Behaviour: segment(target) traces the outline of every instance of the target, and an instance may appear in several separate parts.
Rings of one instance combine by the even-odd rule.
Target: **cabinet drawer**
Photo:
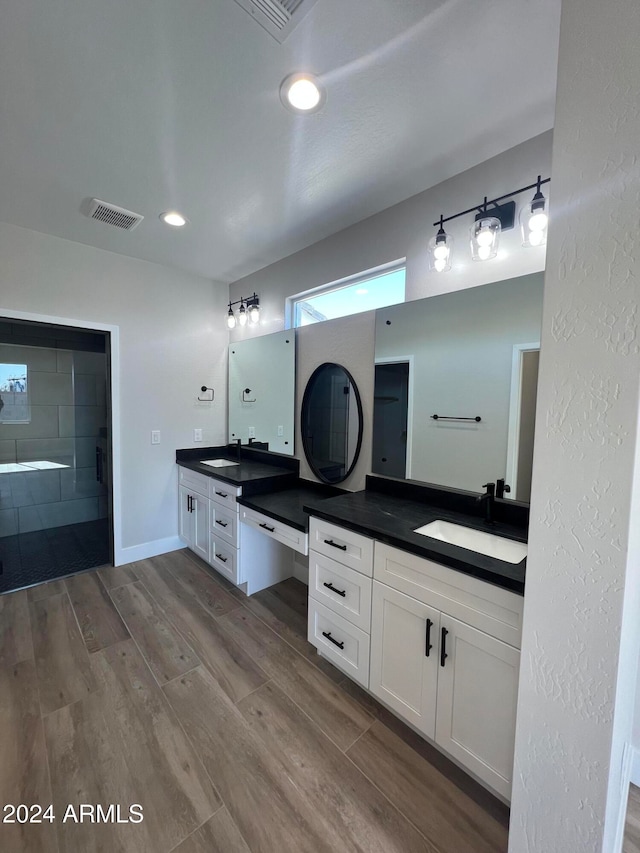
[[[223,506],[227,506],[237,512],[238,508],[236,501],[236,497],[242,494],[242,488],[230,485],[222,481],[213,478],[209,478],[209,490],[208,495],[210,499]]]
[[[372,580],[359,572],[344,566],[332,559],[312,551],[309,557],[309,595],[346,619],[364,632],[370,633],[371,611]]]
[[[317,518],[311,518],[309,530],[309,548],[315,551],[330,557],[349,567],[371,577],[373,573],[373,540],[367,537]]]
[[[241,581],[239,575],[239,567],[238,550],[216,536],[213,532],[210,537],[210,557],[209,564],[234,584],[238,585]]]
[[[369,650],[370,640],[369,635],[314,599],[310,597],[308,617],[308,640],[326,657],[354,680],[367,688],[369,683]]]
[[[210,513],[210,531],[214,537],[231,545],[235,548],[239,547],[238,526],[238,514],[231,508],[224,506],[213,501],[209,501]]]
[[[517,594],[432,561],[400,550],[376,541],[374,563],[374,579],[383,583],[458,619],[515,647],[520,649],[522,626],[523,597]]]
[[[179,485],[185,487],[190,490],[198,493],[205,497],[209,497],[209,486],[210,478],[204,475],[188,469],[179,466]]]
[[[245,523],[255,528],[266,535],[288,546],[294,550],[304,555],[308,554],[308,537],[306,533],[269,517],[247,507],[240,507],[240,520]]]

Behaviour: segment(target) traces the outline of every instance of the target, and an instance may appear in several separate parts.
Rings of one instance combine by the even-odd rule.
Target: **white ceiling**
[[[0,19],[0,220],[224,281],[233,281],[553,127],[560,0],[320,0],[281,46],[232,0],[2,0]],[[279,102],[279,84],[286,75],[308,69],[321,75],[329,95],[324,109],[315,115],[295,116]],[[82,201],[94,196],[143,214],[146,219],[131,233],[83,217]],[[178,208],[191,222],[182,232],[169,229],[158,220],[160,211]]]

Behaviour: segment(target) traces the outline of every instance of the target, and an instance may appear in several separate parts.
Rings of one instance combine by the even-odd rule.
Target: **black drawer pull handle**
[[[440,663],[441,667],[445,667],[445,661],[448,656],[446,652],[446,638],[449,632],[446,628],[442,627],[441,632],[441,650]]]
[[[271,533],[274,532],[275,528],[271,526],[269,526],[265,523],[260,523],[258,527],[262,528]]]
[[[227,562],[227,558],[226,558],[220,554],[216,553],[215,555],[217,559],[221,560],[224,564],[225,563]]]
[[[344,642],[339,642],[332,637],[330,632],[324,632],[323,630],[322,635],[339,648],[344,650]]]
[[[339,596],[346,597],[346,591],[340,590],[334,587],[331,582],[324,582],[323,585],[327,588],[339,595]]]
[[[346,545],[341,545],[336,543],[332,540],[329,540],[325,539],[324,542],[329,545],[331,546],[339,549],[344,551],[348,550]]]
[[[215,523],[225,528],[228,526],[228,523],[220,521],[220,520],[217,519],[216,518]]]
[[[217,491],[216,490],[215,494],[224,498],[226,498],[228,497],[228,493],[224,493]]]
[[[434,624],[432,620],[428,619],[426,621],[425,651],[425,656],[428,657],[430,656],[430,650],[432,649],[431,636],[431,629]]]

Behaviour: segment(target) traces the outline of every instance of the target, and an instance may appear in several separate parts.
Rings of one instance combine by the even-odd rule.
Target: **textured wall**
[[[620,789],[623,747],[630,738],[638,647],[638,521],[630,522],[637,500],[636,455],[640,366],[638,304],[640,297],[640,240],[638,235],[640,110],[638,105],[640,6],[636,1],[564,0],[560,44],[559,81],[553,153],[554,214],[548,245],[529,548],[510,844],[511,853],[596,853],[614,851],[614,832],[624,794]]]

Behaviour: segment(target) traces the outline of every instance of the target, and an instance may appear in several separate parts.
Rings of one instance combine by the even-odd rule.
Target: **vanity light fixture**
[[[186,225],[188,220],[183,215],[176,211],[168,211],[161,213],[159,218],[166,224],[175,228],[180,228]]]
[[[280,85],[280,100],[286,108],[295,113],[303,113],[307,114],[319,111],[326,101],[326,91],[316,76],[310,73],[295,73],[287,76]]]
[[[550,182],[550,178],[543,179],[539,176],[535,183],[490,200],[485,197],[482,203],[446,218],[441,215],[439,221],[433,223],[433,227],[438,227],[438,232],[429,242],[429,267],[437,272],[448,271],[451,267],[452,237],[444,231],[444,223],[475,212],[475,219],[470,230],[470,246],[473,260],[482,261],[496,257],[501,233],[514,227],[516,203],[509,198],[532,189],[536,190],[533,200],[524,208],[520,215],[520,220],[523,236],[523,245],[527,247],[542,246],[546,241],[546,231],[548,220],[546,209],[546,200],[540,189],[543,184]]]
[[[252,325],[258,325],[260,318],[260,309],[259,298],[255,292],[251,297],[243,297],[238,300],[229,302],[227,316],[227,325],[229,329],[233,329],[237,325],[246,326],[248,321]],[[233,308],[234,305],[239,305],[238,315],[236,318]]]

